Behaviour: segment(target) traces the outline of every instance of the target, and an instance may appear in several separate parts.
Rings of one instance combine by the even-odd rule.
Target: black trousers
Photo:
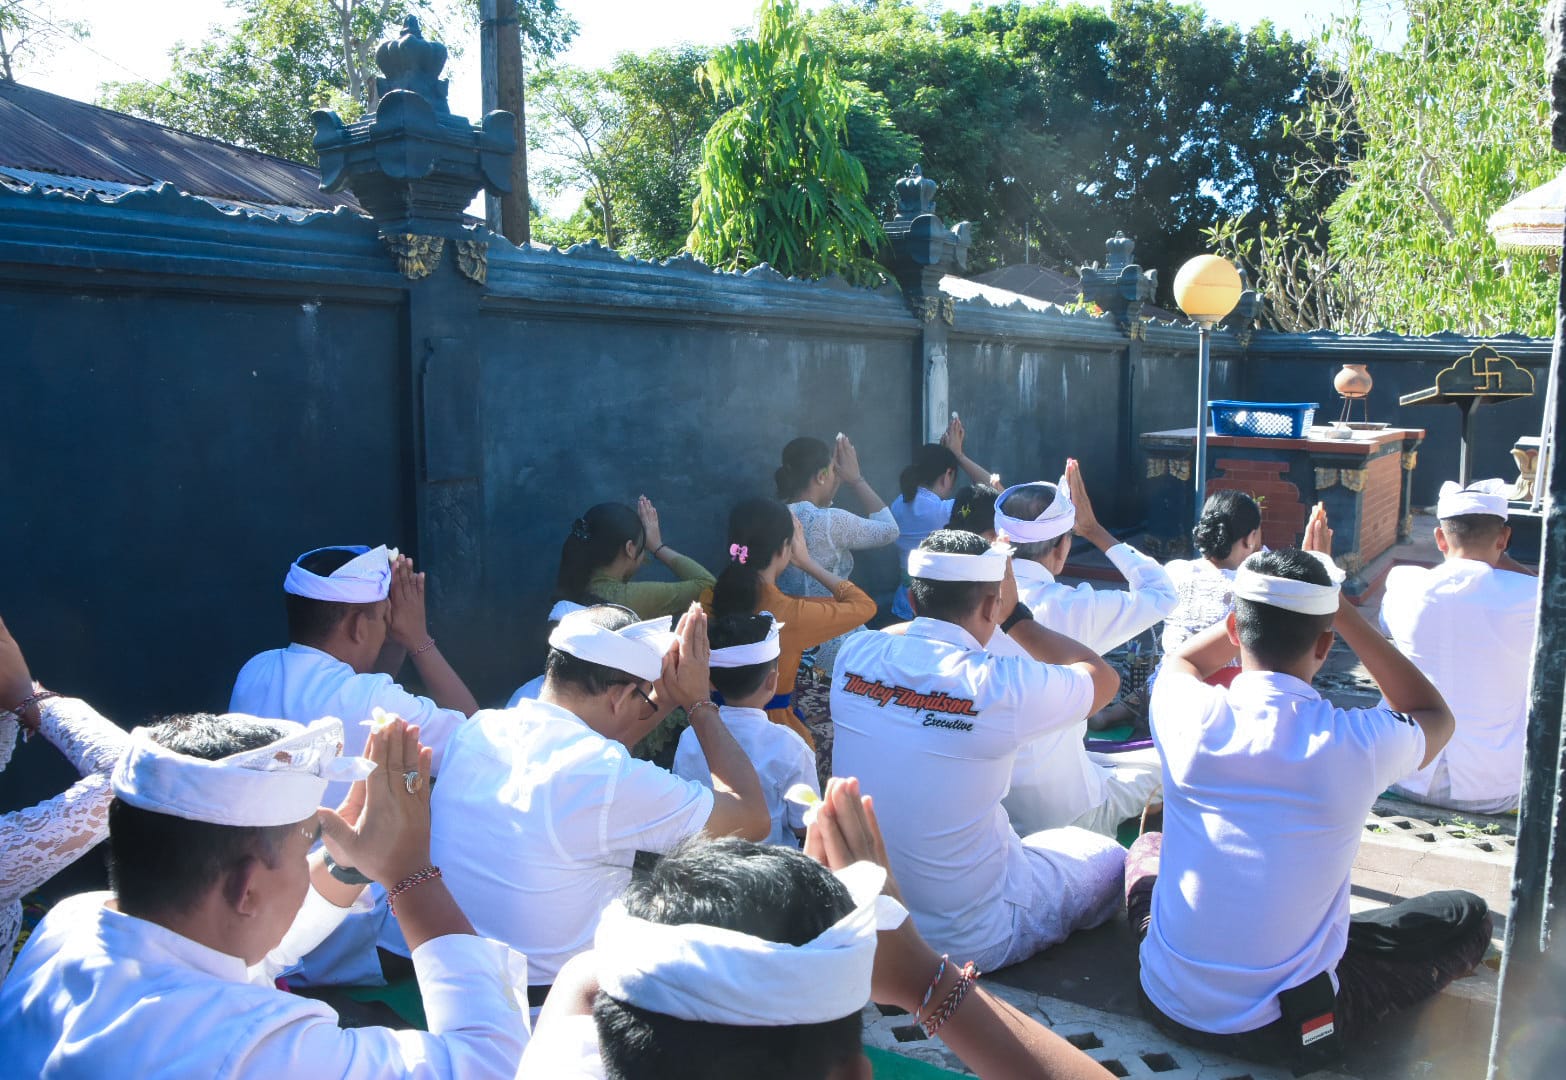
[[[1346,951],[1337,968],[1336,1026],[1343,1040],[1351,1040],[1386,1017],[1433,996],[1457,978],[1469,974],[1483,958],[1493,935],[1493,920],[1483,899],[1467,891],[1453,890],[1428,894],[1351,917]],[[1161,1012],[1139,988],[1142,1006],[1154,1025],[1185,1044],[1264,1063],[1288,1062],[1302,1056],[1297,1032],[1281,1019],[1256,1030],[1232,1034],[1216,1034],[1189,1028]],[[1138,887],[1128,896],[1128,915],[1140,938],[1145,936],[1151,911],[1152,888]]]

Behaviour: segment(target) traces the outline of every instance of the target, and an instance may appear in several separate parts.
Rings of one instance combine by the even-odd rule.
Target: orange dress
[[[764,582],[759,583],[757,612],[768,611],[781,623],[777,694],[792,696],[804,652],[864,624],[876,614],[876,602],[855,584],[845,580],[835,589],[833,597],[801,597],[789,595]],[[814,741],[808,729],[790,707],[767,710],[769,718],[798,732],[814,750]],[[710,613],[712,595],[710,591],[703,595],[702,604]]]

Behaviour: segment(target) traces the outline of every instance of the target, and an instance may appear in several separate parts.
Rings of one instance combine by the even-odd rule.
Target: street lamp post
[[[1197,398],[1196,445],[1193,467],[1195,493],[1193,523],[1200,519],[1205,498],[1210,358],[1210,336],[1213,327],[1234,310],[1241,296],[1243,286],[1239,273],[1231,263],[1215,255],[1200,255],[1186,262],[1177,274],[1173,288],[1176,301],[1183,312],[1197,324],[1199,335]]]

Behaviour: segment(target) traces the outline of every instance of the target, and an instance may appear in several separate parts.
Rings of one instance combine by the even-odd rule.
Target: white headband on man
[[[747,1027],[765,1027],[825,1023],[860,1012],[869,999],[878,931],[897,928],[908,916],[901,903],[881,893],[887,871],[871,862],[858,862],[835,873],[852,897],[856,908],[810,942],[798,946],[769,941],[748,934],[701,924],[665,925],[630,916],[621,900],[613,901],[601,916],[594,942],[600,988],[612,998],[654,1012],[686,1020]]]
[[[1066,480],[1063,476],[1058,484],[1040,482],[1013,485],[1002,492],[995,502],[994,523],[996,534],[1014,543],[1022,544],[1048,542],[1073,530],[1076,516]],[[1010,496],[1021,490],[1035,486],[1052,490],[1054,496],[1050,504],[1034,519],[1020,519],[1007,514],[1003,507]]]
[[[1233,594],[1236,598],[1263,604],[1306,615],[1329,615],[1337,613],[1342,580],[1347,576],[1325,553],[1314,551],[1307,552],[1323,564],[1333,584],[1326,586],[1261,574],[1248,568],[1252,556],[1236,570],[1233,585]]]
[[[780,622],[768,611],[758,612],[772,621],[767,633],[761,641],[710,650],[709,668],[737,668],[765,663],[778,658],[781,653],[780,632],[784,624]]]
[[[664,657],[675,642],[676,636],[671,630],[671,617],[667,616],[635,623],[618,630],[610,630],[596,624],[586,610],[565,614],[548,638],[549,646],[579,659],[633,675],[644,681],[653,682],[661,677]]]
[[[373,549],[362,545],[345,545],[319,548],[301,555],[291,566],[285,578],[284,589],[286,593],[317,600],[358,604],[374,603],[386,599],[389,594],[392,568],[398,552],[383,545]],[[321,576],[304,569],[300,564],[305,559],[320,552],[329,550],[354,551],[355,557],[328,575]]]
[[[1004,578],[1008,560],[1014,550],[1010,545],[998,542],[981,554],[968,554],[930,551],[922,548],[915,548],[908,554],[907,571],[910,577],[931,581],[964,582],[999,582]]]
[[[363,758],[342,758],[343,724],[335,718],[322,718],[307,726],[288,721],[256,718],[242,714],[225,714],[224,719],[250,721],[279,729],[283,735],[271,744],[216,760],[202,759],[174,752],[153,741],[144,727],[132,731],[128,748],[114,768],[110,782],[115,795],[128,804],[144,810],[217,825],[244,827],[268,827],[294,824],[315,814],[329,782],[361,780],[374,771],[375,763]]]
[[[566,615],[576,611],[586,610],[586,606],[566,600],[556,601],[552,607],[547,618],[547,622],[558,622]]]
[[[1466,488],[1455,482],[1447,481],[1441,486],[1436,511],[1436,518],[1442,519],[1473,514],[1489,515],[1507,519],[1509,515],[1508,492],[1511,486],[1504,480],[1498,478],[1476,481],[1469,484]]]

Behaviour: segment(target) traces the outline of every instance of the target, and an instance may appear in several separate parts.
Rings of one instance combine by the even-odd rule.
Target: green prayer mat
[[[961,1077],[965,1075],[931,1065],[921,1061],[871,1047],[865,1047],[865,1052],[873,1067],[873,1076],[878,1080],[944,1080],[944,1078]]]
[[[379,1002],[392,1010],[411,1027],[420,1030],[428,1030],[428,1024],[416,978],[410,977],[380,987],[354,987],[342,988],[345,995],[359,1002]]]
[[[1117,743],[1127,741],[1133,738],[1136,729],[1134,724],[1123,724],[1092,732],[1089,741]]]

